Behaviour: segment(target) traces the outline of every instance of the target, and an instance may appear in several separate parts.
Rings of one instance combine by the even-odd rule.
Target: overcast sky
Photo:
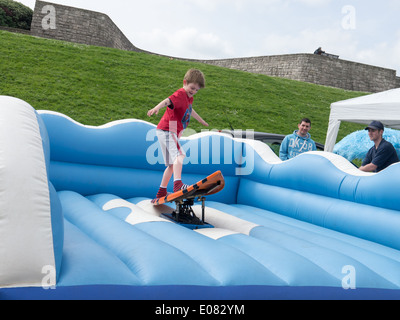
[[[136,47],[156,53],[178,57],[200,59],[213,59],[299,53],[312,53],[320,46],[327,52],[339,55],[342,59],[374,65],[397,70],[398,77],[400,73],[400,0],[217,0],[115,0],[111,1],[101,0],[47,0],[51,2],[92,10],[107,14]],[[18,0],[24,4],[34,9],[35,0]]]

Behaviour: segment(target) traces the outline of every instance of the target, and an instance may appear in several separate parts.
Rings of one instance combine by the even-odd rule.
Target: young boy
[[[191,117],[195,118],[198,122],[205,126],[209,126],[195,111],[192,106],[194,95],[201,89],[205,87],[205,78],[202,72],[195,69],[191,69],[186,74],[183,81],[183,88],[177,91],[171,96],[163,101],[154,108],[148,111],[148,116],[157,115],[161,109],[168,107],[157,128],[157,135],[162,149],[163,155],[167,168],[164,173],[160,188],[156,196],[157,199],[167,196],[167,187],[173,174],[174,177],[174,185],[173,189],[174,193],[187,188],[188,186],[183,184],[181,175],[184,160],[186,155],[179,142],[180,137],[189,124]]]

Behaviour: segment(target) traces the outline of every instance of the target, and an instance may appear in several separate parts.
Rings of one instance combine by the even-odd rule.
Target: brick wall
[[[109,17],[105,14],[87,10],[80,9],[42,1],[37,1],[35,6],[31,28],[31,34],[35,36],[61,40],[77,43],[115,48],[124,50],[139,51],[125,36]]]
[[[378,92],[400,87],[400,78],[395,76],[397,71],[349,61],[311,54],[293,54],[291,55],[285,55],[243,58],[216,60],[204,60],[201,62],[223,67],[284,78],[355,91]]]
[[[31,34],[30,30],[21,29],[15,28],[6,27],[4,26],[0,26],[0,30],[6,31],[14,33],[19,33],[29,35]]]

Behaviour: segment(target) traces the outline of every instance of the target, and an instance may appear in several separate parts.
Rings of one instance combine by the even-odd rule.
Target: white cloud
[[[400,52],[400,30],[396,33],[394,33],[393,41],[389,42],[384,41],[376,43],[372,46],[360,50],[353,53],[354,55],[353,59],[358,62],[369,64],[377,66],[391,69],[400,70],[400,64],[399,60]]]
[[[392,53],[392,55],[396,58],[397,64],[399,64],[398,59],[399,61],[400,53],[400,30],[398,30],[396,35],[397,37],[396,42],[394,44],[394,49]]]
[[[282,4],[288,1],[286,0],[186,0],[185,3],[188,4],[192,4],[207,11],[214,11],[218,9],[226,9],[233,8],[237,11],[243,10],[247,8],[252,8],[256,11],[258,7],[268,7],[272,5]],[[223,15],[224,11],[221,11],[222,16]]]
[[[316,48],[321,47],[326,51],[331,53],[340,55],[355,50],[356,43],[352,37],[351,33],[344,32],[340,29],[334,29],[322,29],[318,30],[312,29],[305,29],[293,34],[270,34],[264,38],[262,47],[265,53],[270,54],[306,53],[313,53]]]
[[[316,7],[320,6],[324,6],[330,3],[333,0],[295,0],[295,1],[309,6]]]
[[[145,48],[149,51],[153,52],[177,57],[203,59],[212,59],[216,57],[223,56],[232,55],[233,51],[232,47],[228,42],[221,39],[216,34],[209,32],[202,32],[192,26],[187,28],[182,28],[172,33],[166,30],[158,29],[160,28],[154,29],[150,32],[139,33],[136,38],[138,43],[140,43],[139,47]],[[162,47],[162,52],[158,49]]]

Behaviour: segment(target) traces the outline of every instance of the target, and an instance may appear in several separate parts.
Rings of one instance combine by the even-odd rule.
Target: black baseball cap
[[[384,125],[379,121],[372,121],[370,125],[364,129],[367,130],[372,129],[375,130],[384,130]]]

